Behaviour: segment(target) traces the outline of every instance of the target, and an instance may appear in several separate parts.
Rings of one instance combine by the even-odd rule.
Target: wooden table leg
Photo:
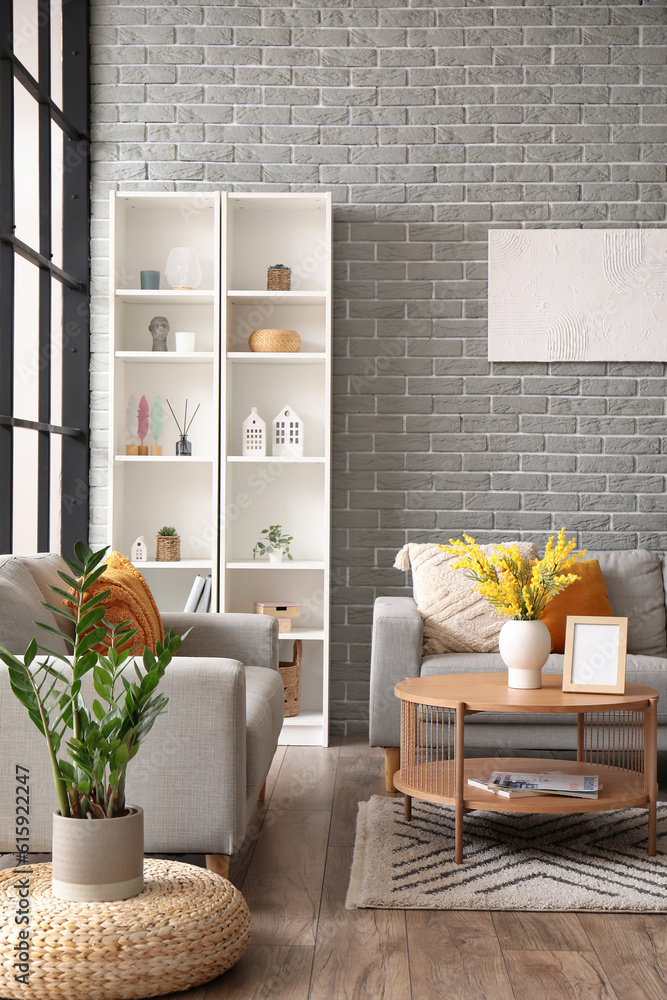
[[[653,858],[656,854],[656,813],[657,791],[657,699],[651,699],[645,715],[645,748],[646,760],[645,767],[648,798],[648,855]]]
[[[411,796],[406,794],[404,797],[404,817],[406,821],[411,822]]]
[[[463,818],[464,758],[464,712],[463,705],[459,704],[456,707],[455,737],[455,863],[461,864],[463,860]]]

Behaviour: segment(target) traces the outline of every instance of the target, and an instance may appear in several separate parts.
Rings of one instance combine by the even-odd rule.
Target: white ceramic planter
[[[268,553],[270,563],[278,563],[282,562],[283,556],[283,550],[274,550]]]
[[[508,669],[508,687],[513,688],[532,689],[541,688],[542,683],[541,671],[548,658],[551,648],[551,635],[546,625],[540,620],[525,621],[517,620],[510,620],[503,625],[499,637],[499,652]]]
[[[52,892],[54,897],[74,901],[111,901],[129,898],[139,894],[143,888],[143,810],[138,807],[128,806],[132,813],[124,817],[94,820],[62,817],[57,810],[53,816],[52,869]]]

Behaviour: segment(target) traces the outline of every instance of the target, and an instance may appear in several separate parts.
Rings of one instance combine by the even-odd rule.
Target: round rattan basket
[[[283,680],[285,692],[284,705],[284,717],[292,717],[299,714],[300,702],[302,640],[295,640],[293,644],[292,660],[289,662],[279,661],[279,671]]]
[[[267,269],[267,291],[289,291],[291,288],[291,269],[287,268],[278,268],[275,267]]]
[[[295,353],[299,351],[301,343],[300,336],[296,331],[288,329],[257,329],[252,332],[249,339],[250,351],[266,353],[274,352],[279,353]]]
[[[168,562],[175,561],[180,561],[180,536],[176,535],[165,536],[161,535],[157,535],[156,544],[156,561]]]
[[[144,892],[130,899],[112,902],[72,902],[54,898],[51,889],[51,863],[37,864],[0,871],[0,996],[14,1000],[60,1000],[69,996],[82,1000],[132,1000],[188,990],[218,977],[241,957],[249,945],[251,917],[243,895],[227,880],[207,870],[180,862],[144,859]],[[20,891],[29,901],[29,936],[21,939],[15,918]],[[17,982],[14,962],[21,960],[30,970],[25,982]]]

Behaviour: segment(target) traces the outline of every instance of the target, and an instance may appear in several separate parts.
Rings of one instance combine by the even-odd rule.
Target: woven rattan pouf
[[[143,892],[138,896],[118,902],[68,902],[51,896],[51,864],[36,864],[0,871],[0,998],[103,1000],[122,1000],[156,996],[187,989],[209,981],[233,965],[249,946],[251,918],[243,896],[230,882],[202,868],[178,862],[145,859]],[[27,985],[15,978],[28,965]],[[28,915],[29,923],[15,922],[23,913]],[[18,937],[21,929],[28,931],[28,937]]]

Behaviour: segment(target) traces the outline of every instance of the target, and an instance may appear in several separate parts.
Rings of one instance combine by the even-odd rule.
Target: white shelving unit
[[[221,358],[225,405],[221,414],[221,504],[224,526],[220,533],[221,607],[229,611],[251,611],[254,601],[298,601],[302,616],[294,621],[291,633],[280,636],[281,659],[290,660],[294,638],[303,640],[300,713],[284,721],[282,744],[328,745],[330,509],[331,315],[331,196],[327,194],[236,194],[223,195],[222,350]],[[271,453],[272,418],[287,404],[296,411],[305,426],[303,458],[275,458]],[[275,564],[252,559],[252,550],[263,528],[276,523],[295,538],[291,545],[293,560]],[[302,339],[299,353],[252,353],[247,345],[251,331],[260,328],[295,329]],[[267,453],[265,458],[243,457],[241,425],[255,405],[267,426]],[[267,267],[280,262],[293,268],[290,292],[265,292]]]
[[[111,286],[109,500],[111,545],[128,556],[135,537],[145,536],[150,561],[139,564],[162,611],[182,610],[196,573],[212,574],[212,608],[223,611],[252,612],[254,601],[298,601],[302,608],[290,634],[280,636],[281,659],[290,660],[293,639],[303,640],[300,714],[284,721],[282,744],[328,745],[331,410],[331,194],[264,194],[111,192]],[[126,455],[126,408],[130,395],[146,396],[151,407],[158,393],[166,405],[161,457]],[[162,285],[167,255],[173,246],[195,247],[202,267],[202,286],[194,290],[140,290],[140,270],[160,270]],[[272,457],[270,439],[272,420],[285,405],[293,407],[304,423],[304,452],[301,458]],[[276,523],[293,536],[292,561],[273,564],[251,558],[263,527]],[[248,336],[256,328],[295,328],[302,339],[299,353],[251,353]],[[267,455],[262,458],[242,456],[241,424],[255,405],[267,425]],[[190,459],[174,455],[178,432],[166,403],[167,397],[180,418],[187,397],[190,411],[201,404],[189,435],[194,450]],[[181,537],[181,562],[155,562],[155,533],[164,524],[175,525]],[[280,262],[292,267],[292,291],[265,292],[267,267]],[[152,352],[148,324],[155,315],[166,315],[171,327],[167,353]],[[179,330],[196,331],[196,351],[176,354],[173,333]]]
[[[112,192],[110,210],[112,275],[111,283],[109,483],[110,545],[129,556],[131,544],[138,535],[145,536],[150,560],[137,566],[146,577],[161,611],[182,611],[196,573],[212,575],[213,608],[217,606],[220,329],[220,195],[214,191],[201,194]],[[158,394],[165,408],[160,457],[127,455],[126,408],[131,393],[139,400],[144,394],[151,408]],[[164,272],[169,250],[176,245],[196,248],[202,270],[202,285],[194,290],[173,290],[167,287]],[[156,532],[164,523],[175,526],[181,538],[181,562],[155,562]],[[193,457],[175,456],[178,430],[165,400],[169,399],[180,420],[187,398],[189,415],[201,403],[188,435],[193,447]],[[165,315],[170,324],[167,352],[153,352],[149,323],[155,315]],[[195,352],[175,353],[174,333],[180,329],[196,332]],[[140,272],[143,268],[161,271],[161,289],[141,290]],[[150,434],[144,443],[153,444]]]

